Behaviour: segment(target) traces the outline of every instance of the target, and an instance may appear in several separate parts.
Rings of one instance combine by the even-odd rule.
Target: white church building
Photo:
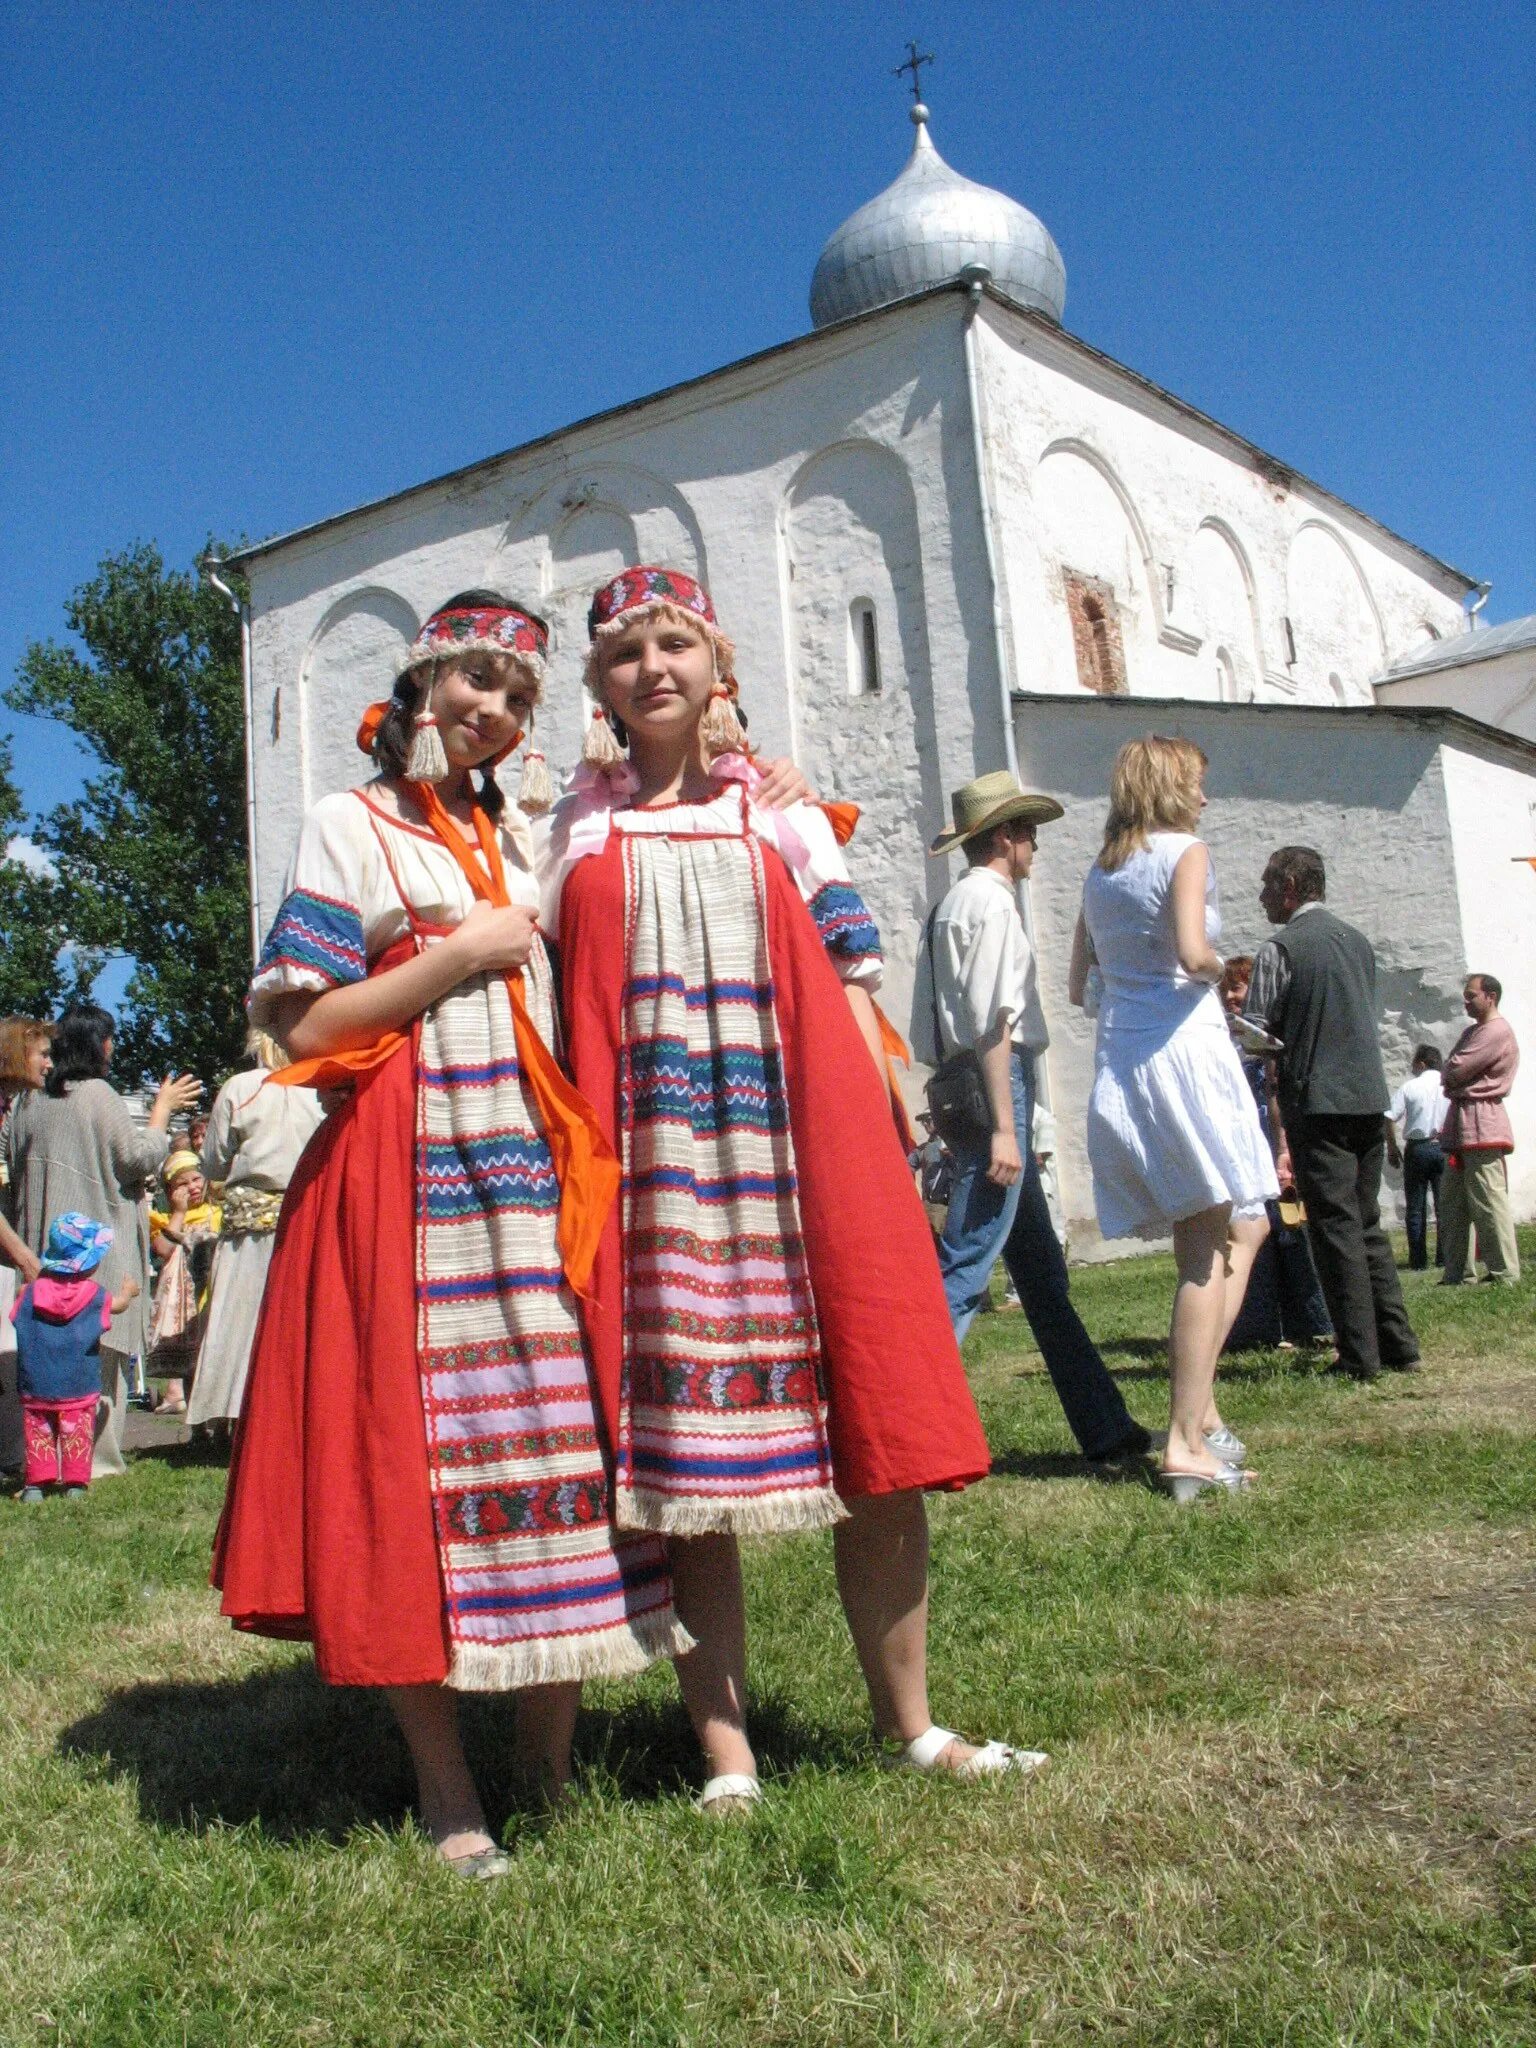
[[[586,602],[599,582],[637,561],[677,566],[705,582],[738,649],[742,699],[760,748],[794,753],[820,792],[863,807],[850,859],[886,941],[888,1011],[904,1028],[919,924],[953,872],[924,851],[947,817],[946,791],[1000,764],[1064,798],[1066,820],[1044,831],[1029,902],[1053,1042],[1044,1077],[1059,1131],[1061,1192],[1075,1250],[1097,1245],[1082,1134],[1092,1028],[1065,1004],[1066,960],[1082,877],[1097,848],[1110,760],[1123,739],[1151,728],[1189,732],[1211,755],[1209,834],[1224,894],[1229,952],[1265,935],[1255,898],[1265,853],[1284,840],[1317,844],[1329,862],[1332,902],[1376,941],[1388,1075],[1400,1079],[1417,1040],[1453,1041],[1466,971],[1495,972],[1533,1069],[1510,1103],[1520,1145],[1512,1163],[1519,1213],[1536,1211],[1536,871],[1515,861],[1536,852],[1536,744],[1424,696],[1402,700],[1373,686],[1465,632],[1475,582],[1062,327],[1066,272],[1053,240],[1031,212],[944,164],[915,105],[916,141],[902,175],[833,234],[815,267],[810,334],[408,490],[246,550],[236,560],[250,581],[247,692],[255,932],[273,915],[304,807],[363,778],[351,731],[427,613],[458,588],[485,584],[526,601],[552,622],[552,658],[540,739],[557,770],[580,751]]]

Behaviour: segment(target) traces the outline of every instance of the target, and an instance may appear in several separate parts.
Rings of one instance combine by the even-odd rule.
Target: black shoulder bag
[[[949,1148],[973,1150],[990,1139],[993,1129],[993,1111],[980,1058],[972,1048],[962,1048],[940,1061],[926,1086],[926,1100],[934,1129]],[[937,978],[934,945],[937,905],[930,914],[924,934],[929,956],[934,1048],[942,1055],[944,1045],[942,1021],[937,1000]]]

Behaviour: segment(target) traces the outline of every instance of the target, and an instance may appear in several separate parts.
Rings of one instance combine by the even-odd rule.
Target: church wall
[[[1066,583],[1072,571],[1106,581],[1114,591],[1132,696],[1369,704],[1372,677],[1430,637],[1463,627],[1458,582],[1276,464],[1258,465],[1240,445],[1048,328],[987,301],[977,315],[977,334],[989,428],[989,475],[1001,541],[1015,685],[1084,696]]]
[[[1515,1031],[1525,1062],[1507,1105],[1514,1129],[1515,1150],[1508,1160],[1510,1186],[1518,1217],[1536,1216],[1536,944],[1536,873],[1524,860],[1536,851],[1536,776],[1466,748],[1445,746],[1444,770],[1465,946],[1466,972],[1492,972],[1503,985],[1501,1009]]]
[[[883,936],[889,1000],[911,984],[918,930],[926,913],[928,877],[924,833],[942,813],[943,796],[920,534],[911,477],[894,453],[868,441],[844,441],[808,459],[784,500],[783,535],[796,757],[817,790],[859,803],[862,815],[854,858],[862,889]]]
[[[1384,1062],[1391,1085],[1406,1077],[1413,1044],[1428,1038],[1448,1048],[1463,1025],[1459,991],[1472,959],[1464,923],[1472,898],[1488,890],[1491,840],[1467,823],[1495,785],[1513,826],[1520,799],[1536,801],[1536,774],[1477,761],[1422,724],[1302,707],[1266,708],[1236,704],[1138,705],[1134,698],[1077,700],[1049,695],[1016,699],[1015,733],[1022,777],[1060,797],[1066,817],[1042,830],[1031,890],[1043,998],[1052,1039],[1045,1067],[1060,1145],[1060,1179],[1074,1256],[1101,1256],[1085,1147],[1085,1116],[1093,1069],[1094,1026],[1066,1001],[1067,970],[1083,880],[1101,844],[1110,766],[1120,745],[1153,725],[1195,738],[1211,759],[1203,833],[1212,848],[1221,899],[1224,953],[1252,952],[1270,931],[1256,900],[1267,853],[1284,842],[1316,845],[1328,863],[1330,904],[1369,935],[1376,948]],[[1504,959],[1513,955],[1510,934],[1490,928],[1483,942]],[[1536,875],[1506,867],[1499,886],[1527,878],[1536,893]],[[1385,1201],[1390,1212],[1397,1200],[1397,1176],[1390,1176]]]
[[[904,929],[929,880],[918,846],[941,827],[944,792],[1000,754],[1002,707],[959,330],[963,300],[949,294],[572,430],[536,447],[281,545],[251,561],[257,831],[254,866],[262,919],[271,920],[305,804],[367,775],[351,741],[359,707],[388,691],[396,657],[415,623],[456,589],[488,582],[543,608],[553,627],[550,673],[537,730],[554,770],[573,765],[584,730],[585,607],[593,587],[628,561],[665,560],[703,576],[739,649],[739,673],[754,740],[769,753],[807,743],[821,789],[874,806],[882,822],[858,849],[896,941],[897,1002],[905,1002]],[[875,701],[856,705],[847,694],[848,603],[861,596],[875,604],[886,686]],[[887,826],[902,841],[899,858],[884,849]]]

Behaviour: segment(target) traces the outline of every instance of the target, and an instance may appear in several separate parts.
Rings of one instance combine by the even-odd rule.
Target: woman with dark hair
[[[490,591],[464,591],[431,614],[407,652],[391,698],[367,712],[357,738],[380,772],[363,787],[326,795],[306,814],[286,891],[252,984],[252,1016],[293,1058],[269,1083],[348,1091],[299,1159],[284,1201],[255,1341],[213,1568],[225,1612],[241,1630],[312,1641],[323,1681],[385,1691],[415,1763],[423,1821],[445,1863],[469,1878],[506,1874],[463,1753],[456,1704],[460,1691],[519,1692],[518,1740],[524,1766],[554,1794],[564,1787],[578,1680],[634,1672],[690,1642],[676,1622],[661,1544],[616,1532],[577,1308],[619,1172],[589,1109],[553,1060],[554,988],[538,925],[531,831],[521,808],[505,805],[493,769],[524,737],[540,692],[548,632],[530,611]],[[537,777],[525,769],[522,802],[536,802]]]
[[[16,1375],[16,1342],[10,1314],[16,1290],[16,1273],[28,1282],[39,1276],[39,1260],[18,1236],[5,1213],[0,1213],[0,1476],[20,1475],[25,1457],[22,1410]],[[51,1064],[52,1025],[39,1019],[12,1015],[0,1021],[0,1203],[4,1202],[3,1134],[14,1103],[23,1092],[43,1087]]]
[[[128,1279],[137,1282],[140,1295],[114,1323],[102,1347],[102,1397],[98,1415],[93,1478],[124,1472],[121,1444],[129,1360],[147,1348],[147,1304],[150,1293],[148,1229],[143,1196],[167,1153],[169,1122],[198,1098],[202,1085],[192,1076],[166,1077],[157,1092],[145,1128],[138,1127],[106,1077],[112,1057],[114,1023],[110,1013],[92,1004],[73,1004],[62,1014],[54,1037],[53,1064],[44,1089],[30,1091],[15,1102],[5,1133],[4,1152],[16,1229],[26,1245],[40,1257],[55,1218],[76,1211],[112,1228],[115,1240],[101,1267],[100,1283],[115,1297]]]

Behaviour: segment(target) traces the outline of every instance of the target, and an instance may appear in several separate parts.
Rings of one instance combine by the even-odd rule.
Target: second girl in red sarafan
[[[952,1334],[932,1241],[891,1116],[879,1022],[870,995],[880,978],[879,938],[818,807],[769,805],[737,719],[733,652],[704,589],[680,571],[629,569],[595,595],[588,680],[598,707],[574,790],[553,812],[541,856],[545,928],[558,932],[569,1059],[624,1167],[620,1206],[601,1238],[584,1314],[602,1415],[617,1452],[616,1517],[668,1535],[678,1614],[699,1643],[677,1669],[710,1770],[706,1806],[757,1798],[756,1764],[746,1732],[739,1534],[833,1525],[839,1588],[881,1733],[910,1767],[980,1774],[1044,1761],[996,1742],[977,1750],[931,1722],[926,1689],[927,1534],[923,1490],[963,1488],[988,1473],[990,1458]]]

